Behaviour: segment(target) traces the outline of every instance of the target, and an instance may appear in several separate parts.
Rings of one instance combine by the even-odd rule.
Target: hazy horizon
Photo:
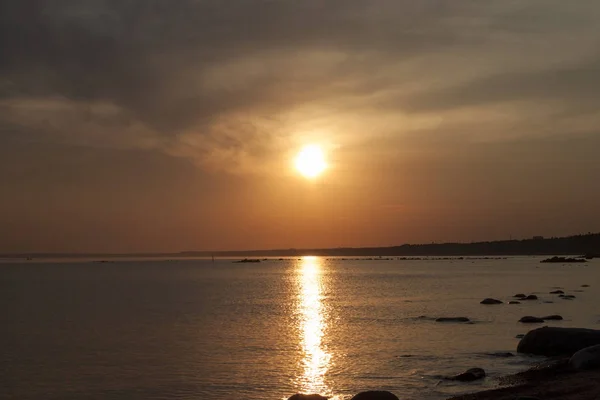
[[[50,3],[42,0],[0,0],[0,184],[0,253],[54,252],[147,253],[203,250],[374,247],[413,243],[490,241],[541,235],[548,237],[600,231],[600,156],[600,4],[586,1],[571,3],[555,0],[470,2],[358,0],[302,1],[131,0],[65,0]],[[321,175],[309,180],[293,168],[296,155],[308,143],[322,147],[328,166]]]

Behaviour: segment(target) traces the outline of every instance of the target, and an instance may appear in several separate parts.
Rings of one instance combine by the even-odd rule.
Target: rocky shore
[[[536,366],[526,371],[499,379],[500,385],[507,387],[454,397],[449,400],[530,400],[541,399],[584,400],[600,399],[600,331],[588,329],[543,327],[529,332],[521,340],[516,350],[521,353],[542,355],[550,357],[545,363]]]
[[[542,327],[528,332],[521,340],[516,350],[520,353],[548,356],[548,360],[526,371],[500,378],[498,382],[501,388],[452,397],[447,400],[551,400],[555,399],[568,400],[600,400],[600,330],[573,328]],[[357,394],[350,400],[397,400],[396,395],[385,391],[372,391]],[[465,372],[445,379],[467,382],[483,379],[487,376],[482,368],[473,368]],[[287,400],[327,400],[326,396],[297,394]]]
[[[554,400],[593,400],[600,399],[600,370],[578,370],[571,368],[568,364],[568,359],[564,359],[555,364],[532,368],[530,370],[506,377],[500,379],[500,384],[509,386],[497,389],[489,390],[453,397],[448,400]]]
[[[600,399],[600,369],[579,371],[572,369],[568,366],[568,359],[558,361],[556,364],[538,367],[513,375],[501,378],[499,384],[508,386],[497,389],[489,390],[452,397],[447,400],[596,400]],[[356,396],[351,400],[394,400],[399,398],[388,392],[366,392]],[[315,395],[294,395],[289,400],[326,400],[326,397]]]

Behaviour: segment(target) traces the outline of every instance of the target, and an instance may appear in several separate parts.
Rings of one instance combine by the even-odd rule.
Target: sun
[[[304,146],[298,154],[295,160],[295,166],[299,173],[305,177],[311,179],[313,179],[321,175],[327,167],[327,164],[325,159],[325,155],[322,149],[319,145],[312,144]]]

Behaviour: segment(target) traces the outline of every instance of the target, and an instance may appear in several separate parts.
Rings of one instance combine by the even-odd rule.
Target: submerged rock
[[[530,294],[532,295],[529,295],[523,298],[522,300],[538,300],[538,297],[536,295]]]
[[[482,379],[486,376],[486,374],[484,370],[480,368],[472,368],[463,373],[460,374],[449,378],[450,380],[454,380],[464,382],[469,382],[477,380]]]
[[[578,351],[570,358],[569,363],[570,366],[576,369],[591,369],[600,368],[600,345],[596,345],[594,346],[588,347]]]
[[[564,291],[560,290],[554,290],[556,291],[551,291],[550,294],[564,294]]]
[[[433,320],[437,319],[435,317],[431,317],[423,315],[413,318],[416,320]]]
[[[503,304],[503,301],[491,298],[486,298],[479,303],[481,304],[492,305],[499,304]]]
[[[580,258],[576,258],[560,257],[557,256],[550,258],[540,261],[540,263],[584,263],[587,261],[584,259]]]
[[[572,300],[576,298],[576,296],[572,295],[560,295],[557,297],[559,297],[566,300]]]
[[[387,391],[367,391],[356,394],[351,400],[399,400],[399,398],[392,393]]]
[[[540,319],[547,320],[563,320],[563,317],[559,315],[550,315],[548,316],[543,317]]]
[[[582,285],[580,286],[582,287],[590,287],[590,285],[586,284]]]
[[[509,301],[508,304],[521,304],[521,302],[519,301]]]
[[[470,322],[470,319],[466,317],[441,317],[434,320],[437,322]]]
[[[489,353],[487,354],[494,357],[505,358],[514,357],[514,354],[509,352],[498,352],[494,353]]]
[[[545,322],[544,319],[532,316],[523,316],[519,321],[519,322],[524,323],[541,323]]]
[[[294,395],[288,398],[288,400],[328,400],[328,397],[323,396],[316,394],[308,394],[310,395],[304,394],[294,394]]]
[[[516,294],[512,297],[517,298],[524,298],[528,296],[522,293],[518,293],[520,294]]]
[[[517,350],[520,353],[524,353],[547,356],[571,356],[578,351],[591,346],[600,345],[600,330],[576,328],[544,327],[529,331],[518,345]]]
[[[241,260],[235,261],[232,263],[259,263],[262,261],[259,259],[250,259],[246,258]]]

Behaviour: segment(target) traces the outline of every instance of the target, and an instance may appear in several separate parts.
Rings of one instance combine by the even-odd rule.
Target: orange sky
[[[404,1],[266,1],[228,2],[183,0],[167,3],[151,0],[128,3],[99,1],[63,1],[59,6],[33,0],[3,4],[0,16],[0,45],[4,50],[0,70],[0,252],[128,252],[394,245],[403,243],[486,240],[572,234],[600,230],[600,130],[600,58],[597,51],[600,34],[600,4],[557,1],[422,2]],[[293,170],[293,156],[307,143],[321,143],[331,164],[324,175],[313,182]]]

